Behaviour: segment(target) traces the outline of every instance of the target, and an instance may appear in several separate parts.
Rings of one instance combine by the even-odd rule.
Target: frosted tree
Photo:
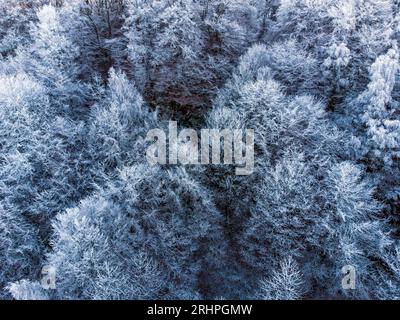
[[[301,155],[288,155],[265,173],[263,181],[255,189],[257,203],[251,209],[251,215],[245,225],[243,237],[241,240],[242,256],[252,269],[265,273],[273,268],[276,261],[280,261],[286,255],[297,257],[306,251],[308,247],[318,242],[317,235],[313,229],[318,224],[319,206],[314,198],[317,194],[316,183],[309,169]]]
[[[147,3],[146,1],[138,0],[128,2],[128,14],[125,25],[126,36],[129,41],[127,48],[130,62],[134,69],[133,76],[136,83],[138,84],[140,92],[145,96],[150,95],[151,70],[152,52],[155,46],[154,42],[157,32],[157,28],[159,24],[159,16],[165,6],[164,1]]]
[[[209,115],[208,122],[210,128],[252,128],[255,132],[255,152],[256,166],[255,171],[250,177],[238,177],[228,168],[207,168],[207,183],[215,190],[217,204],[226,219],[224,226],[230,236],[232,250],[228,258],[233,266],[240,261],[244,261],[248,267],[247,271],[254,270],[246,275],[246,269],[240,271],[242,279],[248,278],[247,283],[258,282],[260,273],[266,273],[288,250],[294,257],[299,253],[298,246],[305,247],[317,242],[310,230],[316,225],[309,223],[315,218],[317,224],[320,205],[315,200],[318,196],[318,181],[342,151],[336,141],[343,141],[343,136],[336,128],[328,123],[322,105],[309,96],[287,97],[284,92],[285,87],[272,79],[273,71],[268,66],[269,59],[266,48],[261,45],[254,45],[242,58],[232,77],[215,100],[214,108]],[[275,234],[275,230],[290,229],[292,234]],[[310,167],[304,164],[310,161]]]
[[[180,1],[153,1],[149,3],[142,1],[130,1],[128,5],[129,16],[126,22],[126,35],[129,42],[128,47],[129,57],[133,67],[133,74],[145,99],[157,104],[177,104],[183,106],[204,106],[215,91],[216,87],[226,79],[234,61],[245,49],[253,39],[252,33],[257,27],[256,8],[248,1],[188,1],[184,2]]]
[[[30,154],[42,150],[42,143],[39,130],[40,127],[36,116],[32,114],[32,109],[36,109],[39,116],[46,109],[48,101],[43,88],[26,75],[20,74],[15,76],[0,76],[0,116],[2,123],[0,134],[1,167],[0,172],[0,250],[2,258],[0,271],[0,296],[4,298],[10,296],[6,293],[5,286],[11,281],[15,281],[25,277],[33,277],[37,275],[39,269],[43,247],[38,236],[38,227],[31,225],[29,208],[32,204],[28,200],[33,198],[36,190],[32,184],[35,169],[30,159]]]
[[[87,153],[76,150],[83,146],[82,124],[76,124],[61,118],[54,118],[47,94],[46,89],[32,77],[22,73],[14,75],[0,75],[0,116],[3,124],[0,131],[0,146],[2,167],[0,171],[0,199],[3,212],[2,222],[4,227],[2,231],[3,243],[8,245],[2,249],[5,258],[2,262],[6,263],[1,279],[2,291],[8,281],[15,281],[25,277],[36,279],[46,245],[51,234],[50,219],[59,211],[70,205],[74,198],[78,199],[90,189],[89,185],[91,180],[90,175],[86,170],[89,158]]]
[[[267,49],[266,54],[266,65],[271,69],[273,78],[285,85],[286,89],[289,93],[304,93],[309,94],[318,90],[318,87],[322,82],[317,80],[320,75],[320,66],[318,60],[315,58],[313,53],[304,49],[301,43],[299,43],[294,40],[288,40],[286,41],[278,42],[270,45]]]
[[[153,299],[159,295],[162,295],[161,291],[165,288],[165,283],[167,280],[163,274],[159,265],[144,252],[139,252],[128,260],[130,267],[130,275],[127,276],[116,268],[112,269],[107,262],[97,271],[98,276],[94,287],[92,299],[96,300],[113,299],[125,299],[129,298],[138,299]]]
[[[302,275],[296,262],[289,256],[280,263],[279,270],[273,270],[272,275],[261,282],[259,297],[264,300],[297,300],[301,298],[303,293],[303,289],[302,288],[303,284]]]
[[[51,298],[66,299],[143,299],[147,297],[155,297],[163,282],[163,275],[158,271],[157,266],[146,255],[131,252],[125,255],[122,248],[115,247],[117,239],[109,235],[109,227],[123,227],[117,223],[124,218],[117,215],[121,213],[118,206],[100,197],[95,196],[82,202],[79,208],[70,209],[60,215],[54,223],[55,236],[54,241],[54,253],[50,255],[47,264],[56,269],[56,290],[48,291]],[[25,299],[35,288],[37,283],[24,280],[13,284],[9,287],[15,298]],[[107,226],[105,220],[115,215],[113,224]],[[100,219],[98,223],[94,223],[93,219]]]
[[[155,49],[153,53],[153,58],[154,76],[157,80],[153,88],[156,95],[163,94],[166,103],[173,101],[182,105],[189,104],[197,104],[195,99],[200,99],[199,82],[207,81],[208,76],[202,68],[201,61],[201,50],[204,45],[196,14],[189,3],[177,1],[165,9],[159,17],[159,27],[155,41]],[[193,93],[193,89],[198,90]]]
[[[400,69],[398,48],[396,46],[384,55],[379,56],[370,69],[370,82],[367,90],[363,93],[359,99],[364,102],[365,110],[362,118],[367,126],[367,132],[373,155],[383,160],[390,165],[395,157],[396,159],[399,155],[400,135],[400,122],[396,115],[398,101],[393,101],[392,94],[396,79]]]
[[[338,145],[334,142],[340,139],[340,133],[324,119],[325,115],[322,104],[315,102],[311,96],[286,97],[285,92],[285,87],[272,78],[273,72],[268,66],[268,56],[265,49],[261,46],[255,46],[245,54],[232,78],[220,92],[219,96],[215,100],[215,113],[220,108],[228,107],[241,114],[240,118],[243,122],[243,127],[253,128],[258,136],[256,140],[261,151],[270,158],[274,159],[278,153],[284,154],[288,147],[297,145],[312,152],[317,145],[322,147],[317,151],[328,154],[334,153]],[[210,119],[214,118],[211,114]]]
[[[311,175],[311,171],[298,158],[288,160],[284,160],[268,173],[264,182],[256,192],[259,196],[256,206],[252,208],[251,215],[246,224],[242,245],[243,258],[253,270],[266,273],[273,269],[277,258],[283,258],[288,254],[297,258],[307,272],[304,279],[308,281],[304,287],[310,294],[325,297],[338,297],[349,294],[359,298],[370,298],[368,272],[374,268],[374,259],[380,259],[383,250],[391,243],[387,236],[387,226],[378,216],[380,206],[373,197],[373,189],[368,182],[361,179],[361,170],[348,162],[341,163],[332,167],[326,181],[319,181]],[[348,265],[354,266],[357,271],[357,290],[353,292],[341,291],[342,268]],[[318,284],[317,287],[309,288],[310,283]]]
[[[252,44],[257,40],[257,34],[260,28],[260,23],[258,16],[261,10],[258,2],[249,0],[243,1],[231,0],[229,1],[205,1],[201,7],[202,11],[202,18],[205,24],[206,31],[204,35],[206,43],[206,52],[209,58],[209,63],[215,63],[217,75],[227,77],[231,71],[232,62],[236,61],[247,49]]]
[[[26,199],[35,199],[35,201],[16,201],[13,209],[35,216],[37,220],[40,215],[40,221],[45,221],[67,203],[70,196],[74,197],[87,188],[87,184],[78,178],[89,178],[88,173],[85,169],[89,164],[89,155],[84,151],[77,151],[86,143],[82,134],[84,130],[82,123],[59,117],[54,118],[54,111],[50,105],[50,100],[47,95],[45,87],[26,74],[19,74],[10,76],[1,76],[0,97],[1,110],[0,115],[3,119],[3,124],[1,132],[2,146],[2,156],[16,156],[20,154],[25,157],[32,169],[32,175],[26,186],[25,195]],[[23,189],[17,188],[15,193],[11,192],[9,196],[18,200]],[[77,167],[81,169],[82,176],[72,169]]]
[[[68,26],[70,37],[79,49],[80,53],[79,64],[83,71],[83,77],[89,81],[95,74],[100,74],[102,80],[106,80],[110,67],[123,68],[126,63],[126,42],[123,33],[123,25],[126,14],[126,0],[93,0],[89,1],[81,0],[73,0],[71,1],[66,1],[60,9],[65,25]]]
[[[27,200],[33,198],[37,190],[32,186],[32,179],[34,175],[35,168],[33,158],[39,163],[43,156],[44,149],[46,149],[46,139],[48,135],[41,131],[41,125],[39,119],[46,117],[48,106],[48,99],[45,93],[45,89],[31,78],[24,74],[20,74],[12,76],[0,76],[0,117],[2,120],[2,126],[0,132],[1,157],[3,158],[1,191],[2,197],[5,201],[5,209],[13,212],[14,216],[28,214],[30,210],[28,209],[32,204]],[[13,161],[18,164],[14,166]]]
[[[78,105],[84,101],[84,94],[83,87],[79,82],[80,67],[77,63],[80,55],[79,49],[73,42],[69,35],[59,10],[50,5],[45,5],[37,13],[38,22],[32,26],[31,33],[33,41],[32,45],[18,52],[14,63],[17,67],[24,70],[35,77],[46,89],[56,112],[61,113],[74,107],[82,107]]]
[[[48,300],[48,295],[39,282],[31,282],[26,280],[22,280],[17,282],[11,283],[7,288],[10,293],[15,300]]]
[[[368,298],[370,294],[366,280],[369,270],[373,265],[374,259],[379,259],[385,249],[390,243],[387,234],[388,229],[378,214],[381,206],[373,197],[374,190],[368,180],[362,178],[362,171],[356,166],[348,162],[342,162],[331,169],[327,179],[326,207],[325,211],[327,214],[322,225],[328,231],[325,239],[320,241],[321,248],[332,264],[332,268],[327,274],[317,273],[320,283],[331,284],[327,291],[332,295],[341,294],[352,294],[362,298]],[[344,276],[340,273],[341,267],[350,265],[355,267],[359,276],[357,284],[357,290],[353,293],[346,291],[340,292],[340,279]]]
[[[212,127],[224,127],[254,128],[256,135],[257,168],[253,177],[241,181],[223,170],[211,176],[210,183],[217,190],[229,189],[216,202],[224,204],[224,213],[230,222],[227,229],[234,234],[232,248],[240,247],[241,258],[253,272],[252,276],[243,272],[241,276],[249,281],[259,282],[259,273],[267,273],[288,253],[300,262],[305,261],[307,284],[316,281],[322,285],[310,294],[333,296],[339,295],[335,284],[327,281],[338,276],[342,266],[349,263],[344,252],[340,251],[345,240],[353,241],[356,254],[354,260],[362,269],[368,268],[373,264],[366,255],[365,248],[379,258],[380,249],[387,245],[384,234],[385,224],[375,216],[380,209],[373,197],[373,188],[361,179],[361,171],[348,163],[337,165],[340,158],[346,155],[346,133],[342,134],[328,120],[324,111],[324,105],[307,96],[287,96],[284,92],[285,87],[273,80],[273,69],[269,67],[268,49],[262,46],[254,46],[242,57],[238,67],[215,101],[215,109],[211,112],[209,122]],[[344,202],[334,215],[351,206],[359,211],[359,215],[350,229],[335,224],[325,204],[340,199],[333,192],[343,192]],[[330,188],[338,181],[325,177],[333,177],[331,172],[337,172],[341,168],[340,175],[349,189],[338,187],[339,191]],[[321,267],[325,264],[320,258],[332,249],[332,257],[342,257],[338,262],[330,261],[326,269]],[[331,232],[339,234],[338,239],[330,244],[323,240]],[[322,283],[332,283],[332,288],[325,288]],[[363,233],[366,229],[370,233],[366,238]],[[247,206],[240,206],[242,198]],[[350,236],[346,232],[354,228]],[[354,192],[346,195],[346,190]],[[357,292],[362,297],[365,292]],[[355,231],[364,228],[359,234]]]
[[[221,238],[217,213],[206,190],[190,177],[184,170],[168,171],[158,168],[147,168],[144,164],[122,169],[119,177],[98,194],[86,199],[77,207],[60,214],[54,224],[55,234],[53,242],[53,251],[46,262],[57,270],[57,288],[54,296],[61,299],[134,299],[170,297],[175,298],[197,297],[202,289],[199,285],[200,278],[205,285],[218,267],[218,254],[222,245],[217,240]]]
[[[122,171],[121,179],[122,195],[127,206],[126,210],[131,211],[131,205],[138,209],[132,218],[134,234],[139,237],[138,241],[147,248],[157,261],[166,267],[165,271],[171,278],[169,283],[171,294],[178,298],[182,295],[195,295],[199,292],[206,295],[206,287],[215,285],[210,280],[221,267],[219,257],[225,245],[218,240],[222,238],[220,224],[221,217],[214,205],[209,191],[193,178],[189,172],[182,168],[173,169],[166,171],[155,168],[148,170],[143,165]],[[135,202],[131,202],[129,194],[134,190],[146,196],[139,196]],[[199,288],[200,278],[202,284]]]
[[[388,211],[396,212],[398,192],[396,174],[386,174],[385,166],[397,172],[396,160],[397,128],[396,120],[398,75],[396,63],[398,40],[398,18],[396,14],[397,3],[391,0],[371,1],[336,0],[332,1],[311,1],[282,1],[276,13],[276,19],[265,38],[267,43],[274,42],[270,50],[276,51],[277,39],[284,44],[280,50],[284,51],[285,41],[294,39],[320,66],[319,71],[308,74],[301,70],[300,75],[306,75],[306,92],[315,94],[323,99],[326,110],[333,112],[332,117],[341,130],[348,131],[353,137],[349,139],[352,145],[349,150],[353,155],[353,159],[367,165],[381,181],[378,190],[382,199],[389,202]],[[375,102],[371,102],[372,95],[383,101],[378,103],[385,106],[378,108],[387,110],[385,115],[368,111]],[[289,87],[296,91],[304,89],[302,82],[290,77],[293,82]],[[273,69],[279,69],[280,65],[284,66],[287,59],[276,64]],[[373,64],[375,71],[370,70]]]
[[[276,20],[276,14],[280,4],[280,0],[266,0],[262,1],[255,1],[255,6],[257,7],[259,23],[259,30],[257,36],[257,41],[263,41],[273,25]]]
[[[374,267],[370,273],[371,277],[369,285],[371,294],[374,299],[389,300],[400,300],[400,293],[399,289],[400,281],[400,249],[399,244],[396,240],[392,245],[388,246],[388,247],[382,255],[380,261]]]
[[[299,41],[304,48],[311,51],[321,64],[321,74],[325,79],[324,89],[330,86],[330,90],[318,93],[324,96],[328,91],[328,108],[332,110],[343,101],[344,97],[349,90],[361,90],[368,80],[368,73],[367,66],[380,54],[389,48],[394,35],[393,28],[395,18],[392,9],[394,5],[392,0],[370,1],[339,0],[331,1],[326,0],[320,1],[309,0],[311,1],[282,1],[277,13],[277,21],[268,38],[280,38],[287,39],[290,35]],[[318,77],[308,81],[318,81]],[[351,58],[351,65],[347,60]]]
[[[0,205],[0,252],[2,258],[0,262],[0,299],[8,299],[10,296],[6,289],[7,283],[27,277],[36,277],[40,269],[40,262],[44,247],[40,244],[38,236],[34,229],[26,218],[18,212],[5,209],[3,203],[7,201],[2,193]],[[18,166],[19,170],[22,167]]]
[[[362,125],[354,126],[355,133],[359,138],[360,143],[357,148],[359,152],[359,157],[374,173],[380,177],[379,192],[380,198],[388,202],[386,209],[390,214],[396,214],[400,182],[398,178],[399,167],[398,166],[400,136],[398,110],[399,99],[396,93],[399,85],[399,58],[397,44],[394,47],[384,54],[379,56],[370,68],[370,82],[366,90],[359,95],[354,101],[348,101],[355,106],[356,118]]]
[[[96,162],[103,165],[105,171],[126,165],[128,162],[143,161],[145,154],[145,144],[144,139],[149,127],[156,124],[156,115],[150,112],[144,104],[143,100],[133,84],[129,81],[125,75],[112,69],[110,72],[108,88],[104,94],[105,96],[102,102],[92,108],[92,120],[90,124],[89,135],[89,142],[95,155]]]
[[[48,1],[44,0],[8,0],[2,2],[0,5],[0,10],[2,17],[0,20],[0,55],[6,57],[12,55],[18,47],[28,45],[31,41],[29,25],[31,22],[36,21],[36,17],[35,10]]]
[[[399,297],[399,249],[397,237],[400,192],[399,167],[400,124],[399,120],[400,84],[399,60],[400,20],[399,0],[76,0],[9,0],[0,2],[0,218],[0,298],[29,299],[237,299],[249,298],[272,299],[394,299]],[[255,132],[254,151],[255,165],[253,175],[236,176],[237,165],[175,166],[170,164],[153,166],[146,163],[147,133],[152,128],[166,129],[168,120],[178,120],[181,127],[250,130]],[[41,266],[50,266],[56,269],[56,289],[49,291],[41,287]],[[356,268],[356,290],[345,290],[341,287],[344,266]]]
[[[342,42],[338,45],[335,43],[332,44],[327,51],[328,57],[324,61],[324,68],[325,66],[324,74],[328,82],[329,81],[333,81],[334,84],[331,88],[330,96],[328,102],[327,109],[330,111],[334,111],[336,105],[339,101],[343,99],[344,94],[343,92],[349,87],[349,82],[347,78],[348,67],[351,60],[351,54],[345,43]]]

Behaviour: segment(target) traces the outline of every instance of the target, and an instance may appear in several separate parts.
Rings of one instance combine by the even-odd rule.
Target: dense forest
[[[0,0],[0,299],[315,299],[400,299],[400,0]],[[186,165],[150,165],[146,158],[148,131],[155,128],[167,129],[169,121],[176,121],[180,129],[254,129],[254,173],[236,176],[233,164]],[[355,287],[343,287],[343,268],[348,265],[355,271]],[[56,279],[50,288],[42,283],[52,269]]]

